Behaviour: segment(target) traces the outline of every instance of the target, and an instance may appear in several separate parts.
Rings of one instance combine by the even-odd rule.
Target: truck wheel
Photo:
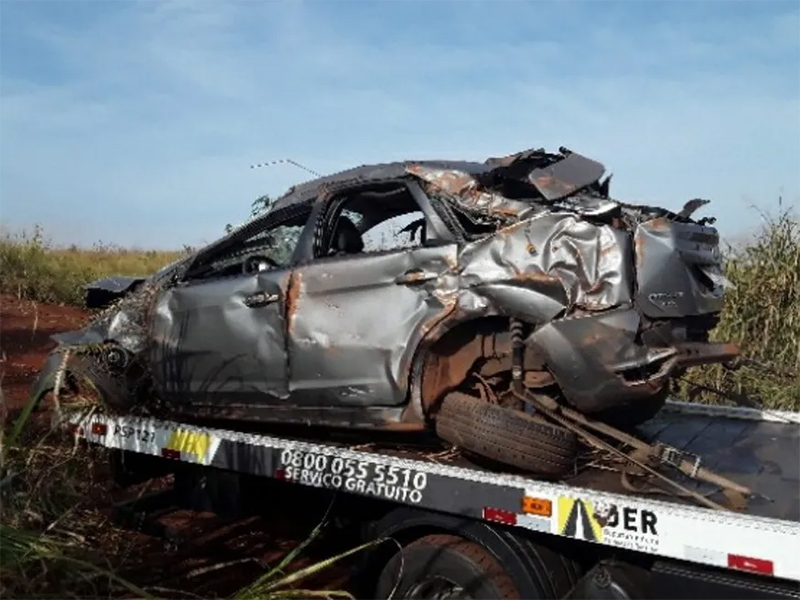
[[[440,534],[426,536],[413,542],[397,553],[389,560],[380,575],[376,589],[377,598],[442,599],[448,598],[501,599],[519,599],[520,594],[511,578],[491,555],[479,545],[457,536]]]
[[[495,461],[542,475],[557,477],[573,470],[578,448],[578,438],[568,430],[522,412],[498,406],[459,392],[453,392],[446,397],[436,418],[436,432],[439,437],[465,450]]]

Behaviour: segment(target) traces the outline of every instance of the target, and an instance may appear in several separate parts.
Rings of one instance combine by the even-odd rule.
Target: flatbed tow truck
[[[555,482],[481,466],[431,442],[354,444],[343,438],[321,436],[310,441],[297,435],[237,431],[157,419],[64,413],[67,427],[86,442],[110,448],[120,483],[130,484],[174,472],[170,498],[187,508],[201,506],[221,515],[246,505],[266,504],[288,486],[301,486],[311,503],[316,494],[332,495],[367,539],[392,538],[396,544],[380,544],[364,558],[357,578],[367,598],[800,598],[800,413],[670,402],[656,417],[638,428],[648,440],[658,440],[678,456],[689,458],[753,491],[740,511],[702,507],[687,494],[649,493],[606,465],[584,461],[573,476]],[[709,499],[719,488],[685,476],[683,486]],[[157,504],[139,500],[125,510],[153,511]]]

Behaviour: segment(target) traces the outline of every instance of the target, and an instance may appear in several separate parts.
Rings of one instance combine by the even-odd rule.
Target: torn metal
[[[454,388],[472,385],[477,376],[498,398],[508,391],[512,361],[509,322],[513,319],[525,325],[523,379],[583,413],[603,415],[611,411],[632,411],[644,401],[663,402],[670,382],[690,366],[735,359],[735,347],[708,344],[708,333],[716,324],[728,283],[722,272],[718,234],[709,221],[690,218],[707,200],[691,200],[678,214],[662,208],[624,203],[611,197],[603,164],[561,147],[557,153],[530,150],[483,162],[415,161],[362,166],[293,187],[265,214],[149,278],[104,280],[89,287],[92,307],[120,297],[85,329],[58,337],[62,345],[107,344],[122,347],[149,380],[147,390],[178,412],[199,414],[204,411],[234,419],[278,420],[375,428],[424,427],[435,415],[438,400]],[[366,248],[364,238],[387,220],[408,214],[420,217],[401,231],[421,232],[405,245],[381,249]],[[52,384],[52,372],[45,369],[36,385],[37,394]]]

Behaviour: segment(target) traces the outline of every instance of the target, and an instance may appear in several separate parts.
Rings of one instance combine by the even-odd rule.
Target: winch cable
[[[697,394],[691,392],[701,391],[711,393],[731,401],[738,406],[758,410],[773,418],[787,423],[800,424],[800,419],[790,417],[765,407],[760,401],[751,399],[743,394],[734,392],[728,392],[715,387],[697,383],[682,375],[679,379],[691,387],[690,399]],[[763,372],[778,378],[793,381],[797,380],[800,374],[792,374],[774,369],[754,359],[746,357],[739,357],[733,364],[725,366],[729,370],[734,371],[744,366],[748,366],[754,370]]]
[[[703,391],[711,393],[732,401],[738,406],[761,410],[765,410],[760,402],[751,399],[742,394],[731,392],[726,392],[714,387],[694,382],[684,377],[680,377],[679,380],[684,382],[692,388],[689,394],[690,399],[695,398],[696,392]]]
[[[522,393],[512,392],[519,399],[531,405],[546,416],[570,430],[583,439],[590,445],[623,458],[703,505],[718,510],[734,510],[715,502],[675,481],[633,456],[615,447],[586,430],[577,423],[596,430],[636,449],[649,458],[658,457],[659,453],[657,447],[649,444],[605,424],[589,420],[579,413],[558,405],[554,400],[526,391]],[[669,463],[691,477],[702,480],[743,496],[752,495],[752,490],[711,472],[685,459],[681,459],[675,463]],[[733,505],[744,506],[744,499],[726,494]]]
[[[748,366],[756,370],[760,370],[776,377],[783,379],[796,380],[800,375],[796,373],[794,374],[787,372],[777,370],[770,366],[755,359],[744,356],[740,356],[730,365],[726,367],[730,370],[736,370],[743,366]]]

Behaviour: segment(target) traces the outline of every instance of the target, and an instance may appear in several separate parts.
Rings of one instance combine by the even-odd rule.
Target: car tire
[[[453,392],[445,398],[436,417],[436,431],[438,436],[464,450],[507,465],[546,476],[557,477],[573,471],[578,450],[578,440],[575,434],[564,428],[519,411],[492,404],[460,392]]]
[[[375,594],[376,598],[442,598],[462,590],[466,597],[478,599],[519,599],[521,595],[511,577],[490,553],[479,545],[458,536],[446,534],[435,534],[426,536],[407,545],[387,562],[378,579]],[[449,597],[465,597],[460,594]]]

